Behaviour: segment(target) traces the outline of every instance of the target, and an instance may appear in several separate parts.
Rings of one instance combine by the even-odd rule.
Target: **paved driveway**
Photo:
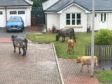
[[[7,33],[5,29],[6,28],[0,28],[0,38],[7,38],[11,37],[12,34],[21,36],[25,36],[27,34],[27,30],[26,32],[27,28],[24,32],[9,32]]]
[[[83,72],[80,72],[81,66],[81,64],[77,64],[75,60],[67,59],[60,59],[59,61],[61,70],[63,75],[64,83],[67,84],[99,84],[99,81],[95,78],[97,77],[90,77],[90,73],[88,73],[88,71],[87,67],[84,67]]]
[[[13,52],[13,48],[11,43],[0,43],[0,84],[61,84],[61,82],[57,66],[56,61],[54,54],[52,45],[50,44],[37,44],[29,43],[28,46],[27,56],[22,56],[17,53],[14,54]]]

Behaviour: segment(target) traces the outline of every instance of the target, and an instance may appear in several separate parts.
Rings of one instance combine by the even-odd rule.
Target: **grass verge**
[[[99,81],[104,84],[112,84],[112,71],[106,71],[108,70],[104,71],[100,70],[102,71],[96,71],[96,73],[95,74]]]

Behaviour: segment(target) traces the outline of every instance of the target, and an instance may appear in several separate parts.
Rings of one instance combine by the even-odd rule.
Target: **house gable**
[[[59,0],[59,1],[55,3],[55,4],[51,6],[47,9],[46,8],[45,12],[57,12],[64,9],[65,8],[69,6],[69,5],[74,3],[87,10],[92,11],[92,0]],[[112,3],[111,5],[112,1],[112,0],[96,0],[95,3],[95,11],[112,11]]]
[[[57,13],[61,13],[67,10],[70,12],[69,10],[71,10],[71,12],[74,12],[75,10],[75,12],[83,11],[87,13],[89,13],[91,12],[86,9],[78,5],[78,4],[73,3],[69,5],[63,9],[57,12]],[[73,7],[72,8],[72,9],[69,8]],[[77,11],[77,10],[78,10],[79,11]]]

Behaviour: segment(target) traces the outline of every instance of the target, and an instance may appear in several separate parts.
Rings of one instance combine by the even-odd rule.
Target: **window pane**
[[[81,16],[78,12],[77,17],[78,20],[79,18],[80,20]]]
[[[75,14],[72,14],[72,19],[75,19]]]
[[[95,12],[95,17],[97,17],[97,14]]]
[[[0,11],[0,15],[4,14],[2,13],[4,12]]]
[[[77,20],[77,25],[80,25],[81,24],[81,20]]]
[[[66,19],[70,19],[70,14],[66,14]]]
[[[18,14],[25,14],[25,11],[18,11]]]
[[[72,20],[72,25],[75,25],[75,20]]]
[[[10,14],[16,14],[16,11],[10,11]]]
[[[104,21],[106,21],[106,13],[104,13]]]
[[[103,21],[103,13],[101,13],[101,21]]]
[[[70,20],[66,20],[66,24],[69,25],[70,25]]]

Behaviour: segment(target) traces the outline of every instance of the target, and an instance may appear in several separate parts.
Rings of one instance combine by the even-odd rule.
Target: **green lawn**
[[[85,55],[85,47],[88,45],[90,45],[91,38],[90,40],[91,37],[91,34],[89,33],[76,33],[76,39],[77,41],[74,48],[74,53],[73,54],[69,54],[65,51],[67,51],[67,41],[63,42],[59,41],[56,41],[55,38],[55,34],[37,34],[29,33],[28,35],[27,33],[27,38],[34,42],[43,43],[49,43],[53,42],[55,45],[56,51],[59,58],[75,58],[79,56]],[[67,40],[67,38],[65,39]]]
[[[96,74],[96,76],[101,83],[106,84],[112,84],[112,71],[97,71]]]
[[[76,33],[76,37],[77,41],[74,48],[75,53],[69,55],[66,51],[67,51],[67,47],[66,40],[63,44],[61,41],[56,42],[58,41],[55,41],[55,34],[39,34],[29,33],[28,35],[27,33],[27,38],[31,40],[32,42],[45,43],[49,43],[53,42],[55,45],[56,51],[59,58],[72,58],[70,59],[75,58],[79,56],[85,55],[85,47],[88,45],[90,45],[91,39],[91,34],[89,33]],[[97,71],[95,74],[96,76],[100,82],[105,82],[103,83],[108,82],[112,81],[112,71]],[[67,41],[67,38],[66,39]]]

